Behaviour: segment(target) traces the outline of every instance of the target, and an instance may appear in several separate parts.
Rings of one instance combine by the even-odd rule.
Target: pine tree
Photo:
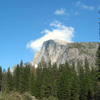
[[[71,95],[72,81],[73,78],[72,73],[69,65],[67,62],[63,65],[60,65],[60,76],[57,83],[58,83],[58,91],[57,92],[59,100],[71,100]]]
[[[7,81],[6,74],[7,74],[5,70],[5,68],[2,73],[2,92],[6,92],[7,90]]]
[[[72,82],[71,95],[71,100],[79,100],[79,96],[80,90],[79,92],[80,89],[79,84],[79,80],[77,72],[76,73],[75,68],[73,69],[72,67]]]
[[[22,93],[26,91],[29,91],[29,80],[30,70],[30,66],[26,65],[24,66],[22,61],[21,60],[20,67],[20,73],[19,86],[19,91]]]
[[[47,67],[43,67],[42,72],[42,77],[43,75],[42,81],[41,90],[40,94],[41,92],[41,97],[46,97],[47,99],[50,95],[51,96],[57,97],[57,85],[58,73],[58,69],[56,64],[53,65],[52,66],[50,61],[47,65]]]
[[[45,62],[42,62],[42,74],[41,72],[42,76],[42,83],[40,89],[40,96],[43,97],[49,97],[51,88],[50,83],[51,82],[48,82],[50,77],[49,76],[49,67],[51,66],[48,67]]]
[[[13,90],[13,79],[11,71],[10,73],[10,69],[9,67],[6,75],[7,87],[7,91],[9,92]]]
[[[98,69],[97,78],[100,82],[100,42],[98,48],[96,55],[96,65]]]
[[[87,99],[90,100],[94,100],[94,90],[95,78],[94,79],[95,75],[95,74],[90,72],[92,72],[92,68],[90,71],[88,60],[86,58],[85,60],[85,66],[84,64],[85,68],[85,78],[87,85]]]
[[[23,75],[24,81],[23,79],[24,83],[23,86],[24,84],[23,88],[24,86],[24,91],[29,91],[29,82],[30,74],[30,70],[31,66],[27,65],[23,68]]]
[[[78,68],[79,80],[80,92],[79,91],[80,94],[79,99],[82,100],[87,100],[87,98],[88,88],[87,90],[88,86],[87,88],[88,85],[85,74],[85,71],[81,63],[82,62],[78,62],[78,66],[77,64]]]
[[[34,70],[36,68],[32,68],[30,71],[29,82],[29,90],[30,92],[34,97],[36,89],[35,84],[36,78],[35,80],[36,74]]]
[[[18,91],[19,91],[20,78],[20,68],[18,64],[13,73],[14,86],[15,90]]]
[[[20,66],[20,71],[19,84],[19,90],[22,94],[23,93],[25,89],[24,88],[24,81],[25,79],[24,74],[24,70],[22,69],[24,69],[23,65],[23,61],[21,61],[20,64],[19,68]]]
[[[37,66],[39,67],[36,69],[36,76],[35,85],[36,89],[35,87],[34,97],[35,96],[40,99],[41,98],[40,91],[42,83],[42,77],[43,79],[42,73],[43,69],[41,63]]]
[[[0,92],[2,88],[2,67],[0,65]]]

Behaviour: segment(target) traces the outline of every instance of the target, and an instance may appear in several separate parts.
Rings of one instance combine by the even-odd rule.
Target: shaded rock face
[[[52,65],[53,63],[57,63],[58,67],[60,63],[61,64],[64,64],[66,61],[70,63],[70,64],[75,63],[76,66],[78,61],[84,62],[84,61],[87,57],[88,63],[89,61],[90,66],[95,66],[96,52],[98,48],[98,43],[91,42],[85,43],[68,43],[63,41],[53,40],[49,40],[45,42],[44,42],[42,47],[39,53],[38,51],[35,55],[34,59],[32,63],[33,63],[33,65],[37,66],[41,61],[45,61],[47,63],[51,61]]]

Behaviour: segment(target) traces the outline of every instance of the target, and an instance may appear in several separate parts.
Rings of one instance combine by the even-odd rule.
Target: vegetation
[[[97,53],[96,66],[98,67],[91,67],[91,70],[90,68],[87,60],[86,58],[84,66],[79,62],[78,61],[77,68],[77,72],[75,69],[75,65],[70,65],[66,62],[65,64],[61,64],[58,68],[56,64],[52,65],[50,63],[48,64],[44,63],[46,62],[42,62],[37,66],[39,67],[35,68],[29,65],[24,66],[22,60],[21,62],[18,66],[17,64],[16,68],[15,68],[12,73],[8,67],[8,70],[6,71],[2,71],[2,69],[0,66],[0,100],[42,100],[100,100],[100,48],[99,46]]]
[[[1,92],[0,96],[0,100],[38,100],[33,96],[32,96],[28,93],[21,94],[17,92],[13,91],[11,92],[7,94],[8,93],[4,93],[2,94]]]

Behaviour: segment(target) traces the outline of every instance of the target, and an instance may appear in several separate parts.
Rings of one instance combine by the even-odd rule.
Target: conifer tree
[[[43,69],[41,63],[39,63],[38,68],[36,70],[36,74],[35,87],[36,87],[35,90],[34,94],[36,97],[40,99],[41,98],[40,91],[42,83],[42,77],[43,79],[42,73]]]
[[[96,87],[95,94],[95,100],[100,100],[100,43],[97,44],[99,45],[98,48],[96,55],[96,61],[97,71],[96,75],[97,81],[98,79],[95,89]]]
[[[23,65],[23,61],[21,61],[20,66],[20,70],[19,68],[20,72],[19,83],[19,91],[22,93],[26,91],[29,91],[29,79],[30,75],[29,77],[30,73],[30,66],[28,65]]]
[[[53,89],[53,84],[52,75],[51,68],[51,64],[47,64],[49,65],[45,68],[43,68],[43,74],[42,72],[43,77],[42,82],[43,80],[41,87],[41,91],[40,94],[41,92],[41,97],[48,97],[54,94],[52,93],[54,92]],[[48,68],[48,66],[49,66],[49,67]]]
[[[0,65],[0,92],[2,88],[2,67]]]
[[[27,66],[23,67],[23,78],[24,78],[23,82],[24,84],[23,83],[24,91],[29,91],[29,83],[30,71],[30,66],[29,65],[25,65]]]
[[[30,71],[29,82],[29,90],[32,95],[35,95],[36,88],[35,85],[35,76],[36,72],[34,75],[34,70],[32,69],[34,69],[33,67]]]
[[[96,55],[96,65],[98,69],[97,78],[100,82],[100,42],[98,48]]]
[[[6,76],[7,72],[6,73],[5,68],[2,73],[2,92],[6,92],[7,90],[7,77],[6,79],[7,74]]]
[[[79,100],[79,95],[80,91],[78,90],[80,90],[79,83],[79,79],[77,74],[74,67],[74,69],[73,69],[72,67],[71,71],[72,69],[72,82],[71,95],[71,100]]]
[[[7,87],[7,91],[9,92],[13,90],[13,79],[11,71],[10,73],[10,69],[9,67],[6,75]]]
[[[60,65],[60,76],[58,82],[58,93],[57,91],[59,100],[70,100],[71,99],[71,95],[72,81],[72,75],[71,77],[72,73],[68,63],[66,62],[64,65]]]
[[[88,86],[85,75],[85,71],[81,63],[82,62],[78,62],[78,70],[79,78],[80,92],[79,91],[80,94],[79,99],[82,100],[87,100],[87,94],[88,90],[87,89],[88,87],[86,86]]]
[[[19,91],[20,78],[20,68],[18,64],[13,73],[14,86],[15,90],[18,91]]]
[[[24,74],[24,70],[22,69],[24,69],[23,65],[23,61],[21,61],[20,64],[20,73],[19,86],[19,90],[22,94],[23,93],[25,89],[24,88],[24,81],[25,79]]]

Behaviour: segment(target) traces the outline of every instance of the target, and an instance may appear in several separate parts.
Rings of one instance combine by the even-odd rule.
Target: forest
[[[6,71],[1,68],[3,67],[0,67],[0,100],[100,100],[100,45],[96,54],[96,65],[95,67],[93,66],[90,67],[87,59],[85,59],[84,64],[83,66],[81,63],[82,62],[77,62],[77,69],[74,68],[76,68],[74,62],[73,64],[69,64],[67,61],[65,64],[61,64],[58,68],[56,63],[52,65],[51,64],[51,63],[46,64],[45,62],[41,62],[36,69],[35,67],[28,65],[25,66],[22,60],[13,70],[13,72],[12,72],[9,67],[7,71]]]

